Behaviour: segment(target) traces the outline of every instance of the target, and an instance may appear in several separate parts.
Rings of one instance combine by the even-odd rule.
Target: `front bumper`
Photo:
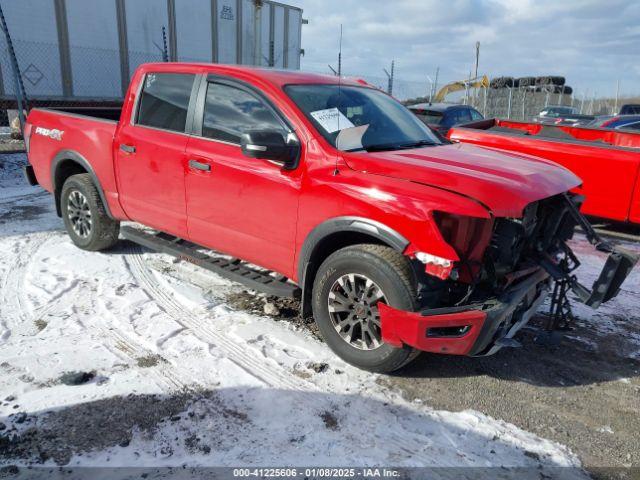
[[[386,342],[397,347],[408,345],[419,350],[437,353],[477,356],[491,355],[510,342],[515,333],[527,323],[536,312],[549,293],[551,280],[548,272],[541,268],[515,284],[498,297],[482,303],[457,307],[424,310],[420,312],[410,312],[398,310],[383,304],[379,304],[382,338]]]

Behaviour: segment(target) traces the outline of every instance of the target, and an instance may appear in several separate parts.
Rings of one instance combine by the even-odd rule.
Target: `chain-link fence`
[[[560,93],[549,91],[539,91],[529,88],[483,88],[470,90],[469,94],[460,99],[460,103],[470,104],[488,118],[503,118],[526,121],[535,116],[546,107],[550,105],[572,106],[580,114],[597,116],[602,115],[612,115],[618,113],[620,106],[626,103],[633,103],[634,98],[589,98],[585,95]]]
[[[640,96],[598,97],[589,94],[589,89],[578,92],[569,87],[554,84],[538,85],[533,83],[534,77],[525,77],[531,79],[531,84],[523,86],[513,87],[507,86],[482,88],[470,88],[457,91],[445,97],[444,102],[470,104],[488,118],[503,118],[528,121],[549,105],[561,105],[574,107],[578,113],[586,115],[610,115],[617,114],[623,104],[630,103],[640,104]],[[423,82],[395,77],[391,83],[388,77],[353,74],[347,74],[348,77],[359,78],[393,95],[397,99],[407,104],[428,102],[447,81],[441,81],[435,86],[430,79]],[[330,70],[318,73],[331,73]]]
[[[574,97],[569,94],[538,91],[528,88],[483,88],[473,90],[462,99],[463,103],[471,105],[488,118],[504,118],[518,120],[528,120],[536,115],[548,105],[562,105],[573,106]]]

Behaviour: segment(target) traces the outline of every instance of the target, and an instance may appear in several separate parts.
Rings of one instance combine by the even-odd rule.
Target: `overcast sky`
[[[340,24],[343,23],[343,72],[348,75],[384,76],[383,70],[395,58],[397,79],[427,83],[427,75],[434,77],[436,66],[440,67],[439,83],[466,78],[475,62],[475,41],[481,41],[479,72],[494,76],[563,75],[580,95],[589,88],[589,97],[595,92],[600,96],[615,96],[616,80],[620,80],[620,93],[640,94],[640,1],[634,0],[416,0],[291,0],[284,2],[302,7],[309,24],[303,25],[302,45],[306,53],[302,60],[302,69],[328,73],[328,62],[336,68]]]

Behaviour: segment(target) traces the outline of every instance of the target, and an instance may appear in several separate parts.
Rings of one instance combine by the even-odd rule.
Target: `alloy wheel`
[[[377,306],[378,302],[386,303],[385,295],[378,285],[366,276],[359,274],[346,274],[337,279],[333,284],[328,295],[328,310],[333,326],[341,337],[352,346],[361,350],[374,350],[382,345],[380,317]]]
[[[85,195],[78,190],[74,190],[69,193],[67,204],[67,215],[74,232],[81,238],[88,238],[91,233],[92,225],[92,218],[89,204]]]

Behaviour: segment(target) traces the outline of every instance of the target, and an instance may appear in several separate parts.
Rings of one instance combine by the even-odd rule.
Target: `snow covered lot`
[[[109,253],[88,253],[73,247],[53,209],[51,197],[38,188],[25,186],[16,167],[24,155],[0,156],[0,334],[0,464],[7,465],[130,466],[391,466],[530,467],[522,473],[533,478],[558,466],[580,467],[580,460],[568,448],[474,410],[440,411],[413,395],[413,402],[398,385],[341,363],[306,327],[279,317],[253,313],[234,308],[232,298],[243,294],[243,288],[191,266],[123,241]],[[639,274],[636,269],[619,299],[596,314],[579,309],[580,318],[603,335],[626,334],[625,355],[631,362],[640,359],[640,332],[622,325],[618,318],[637,316]],[[588,253],[583,241],[577,247],[586,257],[586,278],[593,274],[598,258]],[[580,468],[564,469],[565,476],[582,477]],[[576,337],[580,343],[595,341]]]

